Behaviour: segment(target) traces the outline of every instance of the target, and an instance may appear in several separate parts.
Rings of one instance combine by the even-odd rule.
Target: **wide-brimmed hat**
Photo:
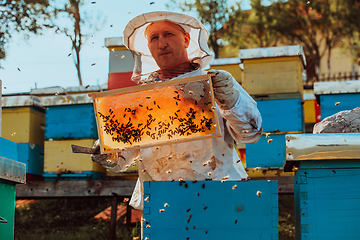
[[[159,70],[159,67],[152,56],[148,47],[148,42],[145,36],[145,31],[148,25],[155,22],[168,21],[180,25],[190,36],[190,43],[188,49],[187,47],[188,58],[192,61],[199,64],[201,68],[205,68],[213,58],[208,46],[207,43],[209,35],[202,23],[197,19],[189,15],[167,11],[158,11],[141,14],[129,21],[123,32],[125,46],[133,53],[134,59],[134,69],[132,79],[137,81],[140,77],[144,77],[153,72]]]

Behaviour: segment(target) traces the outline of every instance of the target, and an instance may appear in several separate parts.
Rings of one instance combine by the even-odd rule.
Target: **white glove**
[[[233,107],[237,101],[239,96],[239,92],[238,90],[234,88],[234,81],[236,81],[231,74],[225,71],[219,70],[209,70],[208,73],[215,73],[215,76],[212,77],[212,83],[214,91],[214,96],[216,101],[220,108],[225,109],[229,109]]]
[[[115,167],[118,163],[118,155],[117,153],[103,154],[100,153],[100,144],[99,140],[100,139],[96,140],[93,146],[95,148],[99,151],[96,151],[99,153],[95,154],[91,154],[91,157],[92,161],[106,168],[111,168]]]

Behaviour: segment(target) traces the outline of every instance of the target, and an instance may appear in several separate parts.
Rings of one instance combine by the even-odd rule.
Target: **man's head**
[[[145,35],[148,41],[148,47],[152,55],[160,69],[164,69],[170,67],[189,61],[187,51],[190,41],[190,36],[180,25],[167,21],[161,21],[159,22],[155,22],[150,24],[145,31]]]

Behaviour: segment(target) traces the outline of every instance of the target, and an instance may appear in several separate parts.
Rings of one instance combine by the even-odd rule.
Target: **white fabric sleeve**
[[[237,81],[233,78],[234,83],[234,87],[239,91],[239,96],[237,101],[234,106],[230,109],[226,110],[220,108],[220,113],[222,117],[226,120],[226,126],[230,134],[236,142],[243,143],[256,143],[261,136],[262,132],[262,119],[259,111],[257,108],[257,104],[255,100],[245,91]]]

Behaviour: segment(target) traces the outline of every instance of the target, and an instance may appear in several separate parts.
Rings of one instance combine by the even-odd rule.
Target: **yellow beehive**
[[[244,69],[243,74],[243,88],[251,95],[260,95],[286,93],[303,93],[303,80],[304,66],[306,65],[305,58],[303,53],[302,46],[297,45],[295,46],[274,47],[268,48],[248,49],[240,50],[239,53],[240,60],[242,61]]]
[[[90,171],[101,172],[105,173],[105,168],[93,162],[92,162],[90,154],[73,153],[71,146],[72,144],[85,147],[93,147],[95,140],[93,139],[83,139],[79,140],[65,140],[49,141],[45,141],[44,172],[63,172],[70,171],[75,172]]]
[[[229,72],[236,80],[238,82],[241,84],[242,84],[242,79],[243,75],[242,70],[239,65],[240,63],[240,59],[238,58],[225,58],[221,59],[213,59],[210,64],[210,69],[219,70],[223,70]]]
[[[31,143],[35,144],[39,146],[44,146],[45,122],[45,113],[43,108],[30,102],[32,101],[33,96],[27,96],[27,102],[24,102],[24,97],[4,97],[3,101],[2,118],[2,137],[17,143]]]

